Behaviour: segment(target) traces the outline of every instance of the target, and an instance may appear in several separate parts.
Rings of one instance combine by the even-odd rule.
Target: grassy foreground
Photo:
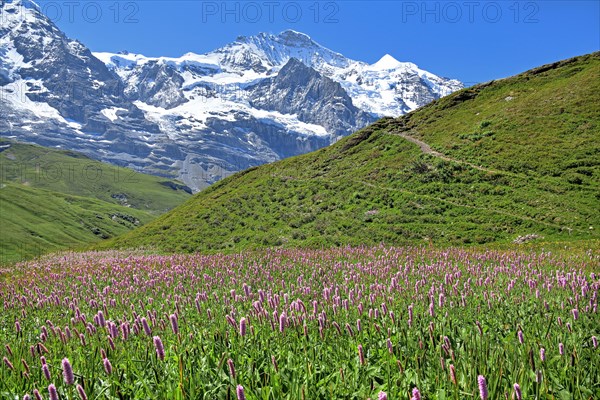
[[[0,398],[20,398],[38,393],[44,398],[135,399],[418,399],[479,399],[521,398],[526,399],[595,399],[600,397],[600,364],[598,299],[600,256],[594,249],[575,253],[455,250],[435,250],[423,247],[393,248],[380,246],[318,250],[276,250],[230,255],[199,256],[110,253],[63,254],[0,271],[0,302],[5,305],[0,316],[0,343],[4,345],[0,370]]]

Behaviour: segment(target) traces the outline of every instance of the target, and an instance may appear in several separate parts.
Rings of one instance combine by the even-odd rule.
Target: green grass
[[[174,210],[141,228],[102,244],[100,248],[128,248],[147,247],[162,251],[190,252],[195,251],[213,252],[281,246],[322,247],[349,245],[431,243],[435,245],[508,244],[520,235],[537,234],[546,242],[583,240],[597,243],[600,232],[600,52],[532,70],[517,76],[463,90],[397,119],[384,119],[320,151],[241,172],[210,187]],[[418,145],[399,135],[422,140],[442,156],[423,153]]]
[[[2,182],[11,182],[62,193],[94,198],[111,203],[123,205],[122,199],[124,194],[127,203],[133,208],[144,210],[156,215],[162,214],[180,204],[188,198],[190,194],[182,183],[170,179],[138,173],[128,168],[119,167],[96,161],[76,152],[51,149],[39,146],[13,142],[0,139],[0,146],[10,144],[10,148],[0,153],[1,177]]]
[[[12,262],[39,256],[47,252],[82,246],[124,233],[152,220],[153,216],[147,212],[117,205],[88,197],[83,197],[48,191],[10,183],[0,189],[0,196],[2,227],[2,263]]]
[[[0,263],[8,263],[30,258],[52,251],[82,246],[125,233],[183,202],[190,197],[182,184],[171,180],[137,173],[131,170],[94,161],[78,153],[54,150],[41,147],[2,140],[0,146],[11,145],[0,153],[0,217],[2,221],[0,232]]]

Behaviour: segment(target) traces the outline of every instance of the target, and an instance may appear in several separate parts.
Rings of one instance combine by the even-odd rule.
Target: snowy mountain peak
[[[238,37],[236,41],[210,53],[219,55],[221,66],[228,70],[238,71],[250,69],[260,73],[275,68],[280,68],[291,58],[296,58],[306,65],[319,70],[325,65],[337,68],[343,68],[349,65],[347,58],[318,44],[307,35],[293,30],[286,30],[276,35],[269,33],[260,33],[256,35]]]
[[[378,61],[372,65],[373,69],[378,70],[387,70],[394,69],[400,67],[403,63],[397,60],[392,56],[388,54],[386,54]]]
[[[309,36],[303,33],[295,31],[290,29],[291,30],[286,30],[280,33],[278,36],[286,45],[299,47],[302,46],[312,46],[317,45]]]

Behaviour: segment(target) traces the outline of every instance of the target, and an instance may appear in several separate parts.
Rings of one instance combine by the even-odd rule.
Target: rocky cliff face
[[[93,53],[78,41],[69,39],[29,0],[0,0],[0,113],[0,135],[40,144],[80,151],[98,159],[159,175],[179,178],[196,191],[236,171],[322,148],[385,115],[400,115],[463,86],[458,82],[438,77],[407,63],[401,63],[388,56],[372,65],[352,60],[321,46],[302,33],[287,30],[278,35],[264,34],[239,38],[227,46],[203,55],[189,53],[179,58],[151,58],[129,53]]]
[[[315,70],[307,66],[295,58],[291,58],[279,72],[276,76],[264,79],[259,83],[247,88],[251,106],[260,109],[277,111],[283,114],[293,114],[302,122],[323,126],[327,132],[336,136],[345,136],[355,131],[357,127],[361,127],[373,122],[378,118],[361,110],[354,106],[351,99],[340,84],[322,75]]]

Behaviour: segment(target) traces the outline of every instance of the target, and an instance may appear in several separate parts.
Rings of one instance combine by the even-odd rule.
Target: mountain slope
[[[1,184],[0,195],[0,217],[2,221],[0,231],[1,242],[0,249],[0,264],[17,262],[50,252],[83,246],[127,232],[142,224],[150,222],[154,217],[147,212],[106,202],[89,197],[80,197],[12,183]]]
[[[325,246],[350,244],[434,242],[440,244],[482,243],[511,240],[530,234],[552,239],[598,238],[600,226],[600,139],[600,52],[537,68],[514,77],[481,85],[455,93],[398,119],[384,119],[329,147],[316,152],[245,171],[212,186],[179,207],[148,225],[100,246],[122,248],[148,246],[169,251],[209,251],[274,246]]]
[[[0,140],[0,241],[0,262],[14,261],[50,251],[88,244],[124,233],[155,218],[159,215],[180,204],[190,197],[192,191],[179,182],[142,174],[95,161],[75,152],[55,150],[32,145]]]

